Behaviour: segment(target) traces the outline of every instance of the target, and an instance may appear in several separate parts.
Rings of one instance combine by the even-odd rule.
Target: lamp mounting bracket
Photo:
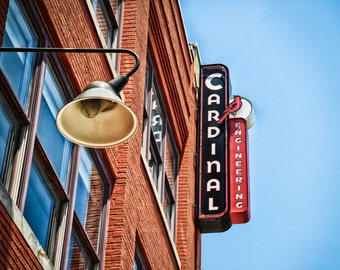
[[[135,61],[135,65],[125,76],[128,78],[137,71],[138,68],[140,64],[140,59],[138,55],[133,51],[128,49],[116,48],[64,48],[44,47],[0,47],[0,52],[35,52],[58,53],[125,53],[130,55],[134,57]]]

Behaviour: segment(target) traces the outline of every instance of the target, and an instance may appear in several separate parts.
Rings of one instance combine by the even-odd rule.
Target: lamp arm
[[[134,51],[127,49],[115,48],[117,49],[103,48],[64,48],[42,47],[23,47],[19,48],[15,47],[0,47],[0,52],[41,52],[56,53],[60,52],[69,53],[125,53],[130,55],[134,57],[135,61],[135,65],[132,70],[128,72],[125,76],[128,78],[133,74],[136,72],[139,67],[140,63],[140,59],[139,57]]]

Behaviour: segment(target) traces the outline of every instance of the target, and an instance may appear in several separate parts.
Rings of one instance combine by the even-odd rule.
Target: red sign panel
[[[230,210],[229,214],[232,224],[247,223],[250,219],[249,189],[248,160],[247,126],[246,123],[246,119],[241,118],[228,119],[229,135],[229,145],[230,149],[229,162],[229,171],[230,203]]]
[[[217,123],[228,104],[230,88],[229,81],[229,73],[227,67],[220,65],[209,65],[201,67],[201,86],[200,107],[199,148],[200,154],[198,178],[198,224],[201,232],[213,232],[224,231],[230,228],[231,225],[228,213],[229,209],[228,190],[228,177],[227,173],[228,163],[228,147],[227,128],[225,120],[222,124]]]

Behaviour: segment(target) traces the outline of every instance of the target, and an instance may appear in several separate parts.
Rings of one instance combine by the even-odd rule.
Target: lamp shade
[[[105,148],[118,145],[126,141],[135,133],[137,126],[137,117],[129,107],[127,107],[117,94],[114,88],[108,83],[99,81],[95,81],[86,87],[83,92],[72,101],[64,106],[57,115],[56,122],[58,128],[62,135],[76,144],[91,148]]]

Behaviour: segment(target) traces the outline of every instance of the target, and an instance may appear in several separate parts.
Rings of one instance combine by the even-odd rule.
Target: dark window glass
[[[59,110],[65,103],[61,95],[61,91],[55,79],[49,66],[47,66],[46,71],[42,99],[40,107],[40,110],[38,126],[38,136],[48,156],[51,161],[56,172],[63,186],[66,187],[70,161],[71,150],[72,144],[61,135],[56,126],[56,116]]]
[[[75,209],[78,216],[83,227],[87,233],[91,241],[92,244],[96,249],[97,245],[100,226],[102,208],[103,192],[102,182],[100,176],[91,156],[89,152],[86,148],[82,148],[80,157],[80,161],[78,175],[78,181],[76,195],[76,202]]]
[[[87,268],[86,267],[87,263],[82,251],[74,237],[72,233],[68,257],[68,262],[67,269],[89,269]]]
[[[17,53],[2,53],[0,56],[0,66],[4,71],[17,97],[25,110],[27,110],[28,106],[30,85],[31,85],[32,78],[34,54],[32,53],[25,53],[19,52]],[[13,0],[10,1],[8,16],[6,23],[2,47],[35,47],[37,43],[34,35],[17,2]]]
[[[136,245],[135,249],[135,253],[134,262],[133,270],[147,270],[148,268],[146,266],[145,262],[138,246]]]
[[[24,216],[44,249],[47,250],[48,240],[49,236],[49,232],[51,225],[53,212],[55,205],[55,201],[52,195],[47,187],[45,183],[46,178],[38,169],[37,165],[34,162],[31,169],[24,211]]]
[[[9,142],[10,140],[13,127],[13,125],[4,109],[0,103],[0,120],[1,118],[0,125],[0,155],[3,159],[0,159],[0,178],[2,182],[4,179],[4,168],[8,151]]]
[[[118,25],[120,13],[120,5],[118,0],[92,0],[92,3],[96,19],[100,29],[101,34],[103,37],[108,48],[117,47],[118,31]]]

